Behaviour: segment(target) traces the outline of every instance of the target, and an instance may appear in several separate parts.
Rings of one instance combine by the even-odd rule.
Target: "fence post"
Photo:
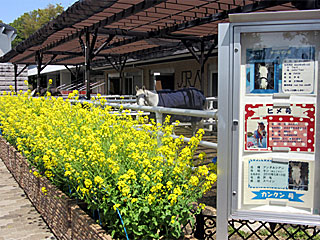
[[[194,235],[195,238],[200,239],[204,239],[205,237],[205,233],[204,229],[205,225],[204,216],[202,213],[196,215],[196,229]]]
[[[162,126],[163,122],[163,117],[162,119],[163,115],[162,113],[157,111],[156,114],[156,122],[161,124]]]
[[[157,125],[159,122],[162,126],[163,122],[163,114],[160,112],[156,111],[155,114],[156,112],[156,119]],[[157,139],[158,143],[158,146],[162,145],[161,144],[161,131],[158,131]]]

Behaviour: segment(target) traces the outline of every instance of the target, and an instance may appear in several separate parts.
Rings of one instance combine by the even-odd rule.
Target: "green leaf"
[[[139,225],[138,227],[138,231],[141,231],[139,232],[143,231],[147,231],[148,229],[149,228],[145,225]]]
[[[142,209],[145,213],[149,213],[150,210],[149,207],[145,207],[147,206],[143,207]]]

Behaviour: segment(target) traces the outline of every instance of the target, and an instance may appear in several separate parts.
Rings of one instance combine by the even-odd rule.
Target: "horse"
[[[262,146],[262,142],[263,138],[264,137],[266,136],[266,132],[264,123],[259,121],[257,130],[254,131],[254,135],[253,135],[257,142],[258,147],[261,146]]]
[[[258,71],[259,87],[261,89],[267,89],[268,85],[268,74],[269,72],[267,63],[265,66],[263,66],[259,64],[258,67]]]
[[[140,89],[136,85],[136,90],[137,104],[143,106],[157,106],[173,108],[187,109],[204,110],[205,103],[206,99],[202,92],[195,88],[188,88],[176,90],[167,90],[153,91],[147,90],[144,86]],[[196,117],[177,115],[172,115],[172,121],[178,120],[181,122],[191,122],[194,133],[196,128],[196,123],[198,123],[203,119],[200,117]]]
[[[291,171],[291,176],[289,184],[290,184],[290,188],[297,190],[306,190],[307,188],[306,184],[303,177],[302,176],[301,172],[302,168],[302,166],[301,162],[297,164],[292,162],[290,163]]]

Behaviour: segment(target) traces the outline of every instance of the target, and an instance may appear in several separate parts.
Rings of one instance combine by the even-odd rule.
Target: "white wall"
[[[10,28],[6,27],[6,25],[2,24],[0,24],[0,57],[4,55],[6,53],[11,50],[11,43],[14,39],[16,36],[16,34],[14,30]]]
[[[60,71],[60,85],[66,84],[67,85],[71,84],[71,73],[69,72]]]

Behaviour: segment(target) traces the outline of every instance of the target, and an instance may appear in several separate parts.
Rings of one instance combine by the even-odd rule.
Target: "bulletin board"
[[[238,146],[240,170],[241,178],[241,194],[240,205],[244,209],[251,209],[256,206],[265,211],[272,211],[271,205],[278,206],[277,211],[286,212],[289,207],[294,208],[289,211],[298,212],[302,209],[312,211],[314,204],[314,197],[315,179],[314,174],[317,132],[316,126],[317,118],[318,64],[320,45],[316,43],[317,35],[310,32],[292,32],[286,35],[282,33],[268,32],[263,33],[255,32],[241,35],[240,78],[239,91],[240,97],[239,106],[240,122],[239,129],[240,141]],[[305,44],[298,44],[301,40],[301,36],[306,38],[315,36],[313,40],[302,42]]]
[[[315,12],[312,19],[304,20],[311,13],[306,11],[302,14],[294,13],[287,19],[289,12],[281,16],[277,13],[253,14],[249,22],[246,16],[233,15],[233,22],[229,24],[220,24],[218,46],[219,64],[219,99],[218,150],[218,169],[219,173],[218,184],[218,216],[226,221],[225,215],[230,219],[298,224],[320,225],[320,143],[320,80],[319,76],[320,44],[320,24],[319,11]],[[278,20],[272,20],[275,15]],[[279,20],[282,16],[286,20]],[[220,226],[224,224],[221,219]]]

